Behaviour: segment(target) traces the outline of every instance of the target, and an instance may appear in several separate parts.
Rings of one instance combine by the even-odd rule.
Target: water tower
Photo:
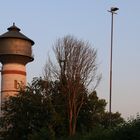
[[[19,89],[20,88],[25,87],[26,83],[26,64],[34,60],[32,53],[32,46],[34,43],[34,41],[33,41],[20,32],[20,30],[13,22],[13,24],[12,26],[8,28],[8,32],[4,33],[5,34],[0,35],[0,62],[2,63],[1,74],[1,102],[2,102],[10,96],[13,96],[18,93]]]

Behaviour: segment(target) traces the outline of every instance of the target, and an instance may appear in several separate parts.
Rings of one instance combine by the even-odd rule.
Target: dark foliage
[[[65,95],[66,94],[62,94],[60,88],[61,85],[59,81],[51,82],[46,81],[40,78],[35,78],[31,84],[23,91],[21,90],[18,95],[10,98],[5,103],[3,107],[3,115],[1,118],[2,133],[1,135],[7,140],[11,140],[11,138],[14,140],[35,140],[39,139],[43,140],[47,139],[48,140],[52,140],[56,138],[59,139],[64,138],[68,136],[68,122],[67,99]],[[103,128],[107,128],[108,127],[105,123],[107,119],[108,113],[105,112],[105,108],[106,104],[105,100],[98,98],[95,91],[90,94],[85,90],[83,90],[84,94],[84,103],[80,111],[78,119],[77,128],[77,133],[82,134],[86,134],[84,133],[90,132],[100,126]],[[121,122],[117,120],[121,120],[120,114],[116,113],[114,118],[114,122],[115,126]]]
[[[20,91],[18,95],[13,97],[10,97],[9,100],[6,101],[3,107],[3,115],[1,119],[2,123],[2,127],[4,131],[4,133],[2,133],[3,137],[8,140],[11,140],[11,138],[14,140],[27,140],[28,135],[40,131],[41,128],[45,126],[45,127],[52,128],[55,122],[55,112],[52,105],[51,101],[48,94],[47,95],[47,91],[45,91],[43,86],[46,86],[41,79],[35,79],[34,81],[33,79],[32,85],[28,87],[27,88],[25,91]]]

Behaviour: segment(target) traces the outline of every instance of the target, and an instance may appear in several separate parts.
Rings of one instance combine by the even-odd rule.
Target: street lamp
[[[112,119],[111,116],[112,110],[111,109],[112,105],[111,107],[112,101],[112,59],[113,45],[113,15],[118,13],[115,12],[120,9],[116,7],[111,7],[110,10],[107,11],[111,13],[111,44],[110,59],[110,79],[109,92],[110,90],[109,99],[109,124],[111,127],[111,123]]]

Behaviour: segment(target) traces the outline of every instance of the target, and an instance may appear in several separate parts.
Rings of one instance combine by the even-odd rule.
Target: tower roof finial
[[[15,22],[13,22],[13,26],[15,26]]]
[[[15,23],[14,21],[12,26],[7,29],[10,31],[20,31],[20,27],[19,29],[16,25],[15,27]]]

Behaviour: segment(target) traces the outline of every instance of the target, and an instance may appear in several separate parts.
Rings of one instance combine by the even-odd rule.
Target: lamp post
[[[112,117],[111,119],[112,107],[111,109],[112,105],[111,107],[112,103],[112,59],[113,45],[113,18],[114,14],[118,14],[115,12],[120,9],[116,7],[111,7],[110,10],[107,11],[111,13],[111,43],[110,58],[110,77],[109,92],[110,92],[109,95],[109,124],[111,127]]]

